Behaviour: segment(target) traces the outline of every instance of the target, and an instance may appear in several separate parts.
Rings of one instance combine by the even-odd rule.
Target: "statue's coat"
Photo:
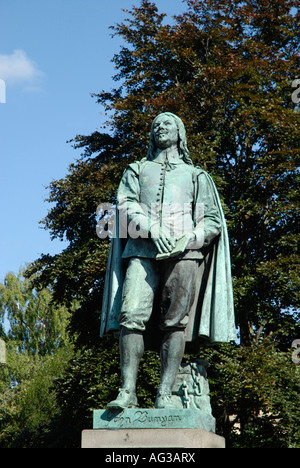
[[[196,299],[189,313],[189,321],[186,331],[186,341],[196,343],[202,337],[209,339],[211,343],[235,341],[236,337],[230,256],[228,236],[226,223],[218,193],[212,178],[203,170],[197,167],[195,171],[195,203],[201,203],[201,179],[209,186],[211,196],[217,209],[221,223],[221,231],[207,248],[201,248],[204,258],[200,263],[198,275]],[[123,280],[126,272],[126,261],[121,257],[127,240],[119,237],[119,222],[118,209],[116,209],[115,234],[112,239],[108,260],[103,298],[100,337],[110,331],[117,331],[119,327],[119,317],[121,305]],[[138,174],[140,163],[132,163],[129,168]]]

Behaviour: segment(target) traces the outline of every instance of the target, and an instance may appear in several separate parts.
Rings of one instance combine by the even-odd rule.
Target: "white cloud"
[[[19,84],[26,85],[26,89],[30,89],[30,87],[35,89],[39,86],[43,73],[39,69],[33,60],[30,59],[23,50],[17,49],[10,55],[0,55],[0,78],[4,80],[6,84]]]

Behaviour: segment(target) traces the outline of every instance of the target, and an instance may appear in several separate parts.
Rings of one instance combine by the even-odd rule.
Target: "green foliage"
[[[23,278],[22,270],[17,277],[11,273],[7,274],[3,284],[0,284],[0,302],[1,322],[5,317],[7,331],[2,330],[6,345],[6,363],[0,367],[0,447],[30,447],[40,436],[41,426],[45,430],[59,410],[56,395],[52,388],[53,382],[61,373],[73,353],[71,344],[67,332],[67,325],[69,321],[69,311],[63,306],[55,306],[52,302],[52,297],[50,289],[44,289],[37,291],[32,288],[28,279]]]
[[[62,372],[71,355],[71,351],[66,349],[59,349],[53,355],[41,356],[37,355],[33,356],[26,352],[21,354],[18,350],[18,346],[12,341],[8,341],[7,349],[7,364],[0,368],[0,391],[1,395],[0,408],[0,448],[24,448],[34,446],[34,442],[39,438],[41,433],[47,432],[47,427],[60,411],[56,395],[52,388],[53,382]]]
[[[292,363],[290,351],[286,352],[279,351],[274,341],[269,338],[249,347],[243,346],[223,345],[217,348],[207,350],[207,358],[211,365],[209,373],[213,414],[217,419],[218,433],[223,434],[226,439],[228,447],[237,448],[286,448],[299,447],[300,441],[300,430],[298,422],[300,415],[300,369]]]
[[[52,294],[50,288],[45,288],[38,290],[34,290],[29,280],[23,277],[24,272],[21,269],[17,277],[12,273],[8,273],[5,278],[3,284],[0,284],[0,318],[3,323],[5,318],[9,323],[9,329],[7,333],[7,338],[15,342],[20,353],[27,352],[33,355],[41,355],[50,354],[60,346],[66,344],[68,340],[66,329],[69,319],[70,314],[66,307],[59,305],[55,305],[52,301]]]

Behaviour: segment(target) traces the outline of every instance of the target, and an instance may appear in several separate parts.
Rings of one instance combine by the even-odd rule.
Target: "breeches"
[[[141,258],[132,258],[129,263],[123,285],[122,302],[120,317],[120,325],[132,330],[144,331],[147,323],[151,316],[155,299],[158,299],[159,309],[159,328],[163,330],[171,329],[184,330],[188,323],[188,315],[194,300],[195,296],[196,277],[199,263],[198,260],[163,260],[159,261],[151,259]]]

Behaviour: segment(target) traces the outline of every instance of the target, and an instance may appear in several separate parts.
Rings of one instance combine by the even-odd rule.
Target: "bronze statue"
[[[117,198],[116,234],[112,240],[106,275],[101,322],[101,336],[109,330],[120,330],[120,351],[122,386],[116,399],[108,404],[108,408],[127,408],[137,406],[136,385],[139,363],[144,351],[145,338],[152,346],[160,337],[161,379],[155,403],[155,408],[173,408],[172,391],[187,343],[197,344],[199,337],[206,337],[212,342],[225,342],[234,341],[236,337],[234,316],[229,248],[226,224],[217,191],[211,177],[200,168],[194,166],[189,156],[185,128],[180,118],[171,113],[163,113],[154,118],[150,138],[150,144],[147,156],[140,161],[130,164],[122,176]]]

